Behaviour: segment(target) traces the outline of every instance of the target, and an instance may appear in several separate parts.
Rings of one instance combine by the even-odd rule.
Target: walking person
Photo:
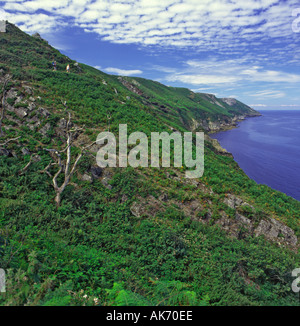
[[[54,61],[52,62],[53,68],[53,70],[56,71],[57,70],[57,66],[56,61]]]
[[[70,71],[70,65],[68,64],[66,68],[66,72],[69,73]]]

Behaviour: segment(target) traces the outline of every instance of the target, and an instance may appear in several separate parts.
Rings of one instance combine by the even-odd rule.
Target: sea
[[[235,160],[248,176],[260,184],[264,184],[272,188],[280,191],[300,201],[300,110],[266,110],[260,112],[262,116],[248,118],[238,124],[237,128],[227,131],[216,133],[209,136],[218,140],[221,146],[233,154]]]

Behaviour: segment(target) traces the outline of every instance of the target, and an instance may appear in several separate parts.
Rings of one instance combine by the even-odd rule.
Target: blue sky
[[[300,4],[298,0],[163,0],[10,0],[0,2],[0,18],[14,23],[27,33],[39,32],[49,43],[73,59],[93,66],[107,73],[148,78],[172,86],[186,87],[197,92],[212,93],[219,97],[234,97],[258,109],[300,109]]]

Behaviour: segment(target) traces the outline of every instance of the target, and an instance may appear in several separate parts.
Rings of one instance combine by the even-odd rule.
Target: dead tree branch
[[[19,175],[22,175],[26,172],[33,162],[38,162],[36,161],[40,160],[39,156],[35,154],[32,154],[29,161],[24,168],[23,168],[19,171]]]
[[[72,159],[71,150],[73,143],[73,134],[84,129],[82,128],[75,128],[71,129],[71,115],[69,111],[68,115],[68,119],[66,127],[66,146],[63,150],[49,149],[44,149],[49,152],[50,152],[52,157],[56,162],[54,163],[50,163],[42,172],[44,172],[51,176],[54,189],[56,194],[55,199],[56,206],[59,207],[61,203],[61,195],[65,189],[70,183],[71,178],[75,172],[79,162],[86,150],[96,143],[96,141],[89,145],[84,147],[80,147],[80,153],[76,157],[74,162],[72,164]],[[58,169],[56,173],[52,176],[49,170],[53,165],[58,165]],[[61,185],[58,184],[58,177],[63,174],[63,181]],[[66,153],[66,158],[62,158],[62,153]]]
[[[4,143],[0,144],[0,147],[6,146],[9,142],[14,141],[20,138],[21,136],[18,137],[6,140]]]

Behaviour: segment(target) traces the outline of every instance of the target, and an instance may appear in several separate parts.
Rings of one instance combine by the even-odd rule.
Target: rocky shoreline
[[[210,134],[218,133],[218,132],[231,130],[237,127],[238,123],[248,118],[250,118],[262,116],[262,114],[258,113],[254,113],[250,115],[244,115],[236,116],[231,119],[220,121],[222,120],[211,122],[210,120],[208,123],[203,125],[204,130]]]

